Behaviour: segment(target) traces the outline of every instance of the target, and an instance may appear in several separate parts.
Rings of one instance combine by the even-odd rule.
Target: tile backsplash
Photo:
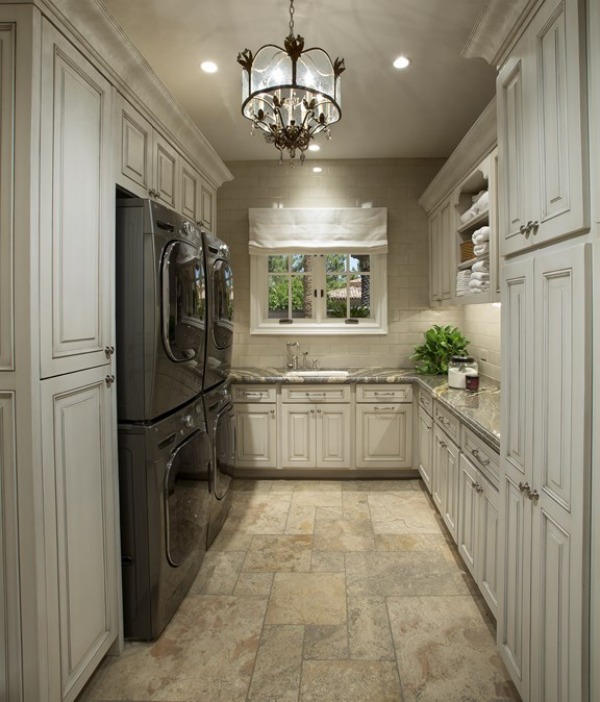
[[[220,188],[218,195],[219,236],[229,244],[232,253],[235,287],[235,339],[233,365],[238,366],[284,366],[286,361],[286,340],[298,341],[302,351],[308,351],[310,359],[317,358],[322,367],[352,367],[371,366],[412,367],[410,357],[415,345],[421,343],[423,332],[433,324],[455,324],[462,328],[464,320],[468,319],[472,353],[489,354],[484,367],[496,378],[495,358],[490,352],[500,346],[492,341],[495,327],[485,314],[471,313],[460,307],[434,311],[428,307],[428,218],[416,201],[444,162],[440,159],[395,159],[320,161],[310,158],[303,165],[286,161],[282,166],[276,161],[231,162],[227,164],[235,178]],[[248,250],[248,209],[252,207],[359,207],[369,203],[374,207],[387,207],[388,213],[388,334],[384,336],[305,336],[297,334],[270,336],[250,335],[250,270]],[[486,333],[477,334],[472,330],[482,321]],[[312,172],[312,165],[322,166],[319,175]],[[486,304],[471,307],[491,307]]]

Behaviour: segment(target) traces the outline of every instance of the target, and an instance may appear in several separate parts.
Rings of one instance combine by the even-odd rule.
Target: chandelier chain
[[[294,36],[294,17],[295,11],[294,4],[294,0],[290,0],[290,7],[289,11],[290,17],[289,26],[290,32],[290,36]]]

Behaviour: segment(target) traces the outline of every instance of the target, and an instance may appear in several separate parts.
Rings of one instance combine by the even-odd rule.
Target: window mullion
[[[321,322],[326,319],[326,301],[325,290],[326,286],[325,271],[325,263],[326,257],[323,255],[315,255],[313,260],[314,274],[314,287],[317,291],[317,297],[315,303],[315,315],[317,322]]]

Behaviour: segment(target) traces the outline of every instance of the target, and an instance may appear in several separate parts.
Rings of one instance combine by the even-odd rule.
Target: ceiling
[[[322,151],[306,156],[309,160],[327,159],[413,157],[447,157],[495,94],[495,69],[481,59],[462,59],[461,51],[487,0],[295,0],[295,33],[304,36],[307,47],[320,46],[333,57],[344,57],[347,71],[342,75],[342,120],[332,128],[330,142],[323,136],[316,138]],[[236,61],[237,53],[248,47],[253,53],[265,43],[281,44],[289,31],[288,0],[101,0],[186,112],[190,115],[224,161],[276,159],[279,153],[258,134],[250,135],[250,123],[241,116],[241,68]],[[412,59],[409,69],[400,72],[390,65],[400,53]],[[204,74],[198,67],[202,60],[214,60],[220,68],[216,74]]]

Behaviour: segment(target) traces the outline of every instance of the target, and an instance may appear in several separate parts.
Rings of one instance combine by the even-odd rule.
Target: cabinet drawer
[[[287,403],[295,402],[293,403],[305,402],[309,403],[320,402],[350,402],[350,385],[334,385],[322,384],[309,386],[307,385],[282,387],[282,402]]]
[[[421,388],[419,392],[419,404],[430,416],[432,415],[433,399],[431,395],[425,390]]]
[[[462,439],[461,443],[464,454],[468,456],[475,466],[497,487],[499,486],[499,455],[467,427],[462,425]]]
[[[257,385],[233,385],[233,398],[235,402],[242,403],[276,403],[276,388],[272,387]]]
[[[412,402],[412,386],[408,384],[399,384],[391,386],[383,385],[357,385],[356,394],[356,401],[372,403],[374,402],[397,403],[408,403]]]
[[[434,417],[435,421],[452,440],[458,445],[460,438],[460,423],[459,419],[437,401],[434,401]]]

